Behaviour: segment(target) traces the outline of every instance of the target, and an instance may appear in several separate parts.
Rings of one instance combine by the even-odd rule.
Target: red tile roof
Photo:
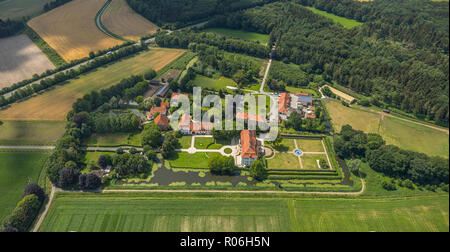
[[[155,107],[151,108],[150,113],[153,115],[157,113],[164,114],[166,114],[167,110],[165,106],[161,106],[159,107]]]
[[[237,119],[242,119],[246,121],[248,120],[251,121],[264,122],[266,121],[264,116],[251,114],[240,112],[238,112],[236,116]]]
[[[178,93],[173,93],[171,97],[171,99],[174,99],[175,100],[179,98],[180,95],[181,97],[181,95],[186,97],[189,98],[189,95],[188,94]]]
[[[311,96],[307,93],[297,92],[299,93],[296,93],[297,96]]]
[[[156,125],[157,125],[161,128],[167,128],[169,125],[169,120],[167,116],[161,114],[159,115],[157,116],[159,117],[156,117],[155,121],[154,121]]]
[[[178,125],[179,130],[190,130],[191,128],[191,119],[189,115],[189,114],[186,113],[182,115],[180,120],[179,123],[179,127]]]
[[[170,107],[170,103],[168,102],[161,102],[160,107],[164,107],[169,108]]]
[[[213,124],[209,122],[199,123],[201,122],[192,122],[191,125],[191,130],[192,132],[207,131],[211,131],[213,128]]]
[[[290,106],[291,98],[289,93],[282,93],[279,100],[279,113],[287,113]]]
[[[315,114],[308,114],[307,113],[306,118],[312,119],[315,119],[316,118]]]
[[[254,130],[244,130],[242,131],[241,132],[241,144],[242,152],[241,154],[242,158],[258,158],[258,143],[256,137],[256,131]]]

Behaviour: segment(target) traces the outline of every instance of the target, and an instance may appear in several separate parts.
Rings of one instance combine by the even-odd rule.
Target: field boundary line
[[[39,218],[35,226],[34,227],[32,232],[38,232],[38,231],[44,220],[49,210],[51,205],[53,202],[54,197],[56,192],[56,190],[55,186],[52,186],[52,190],[50,194],[49,201],[48,201],[44,211],[39,217]]]

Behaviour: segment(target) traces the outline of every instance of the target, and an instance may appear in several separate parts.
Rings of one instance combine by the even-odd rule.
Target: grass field
[[[320,97],[316,90],[305,88],[300,88],[296,87],[286,86],[286,91],[288,91],[290,93],[294,93],[294,94],[298,92],[307,93],[314,97]]]
[[[300,139],[296,139],[297,144],[298,148],[302,150],[304,152],[325,152],[322,142],[319,140]]]
[[[187,149],[191,147],[192,137],[190,136],[182,136],[182,137],[178,139],[182,149]]]
[[[122,41],[111,38],[100,31],[97,27],[94,21],[96,14],[105,4],[106,0],[74,0],[66,4],[50,11],[29,21],[28,24],[34,30],[53,48],[54,48],[63,59],[69,62],[81,58],[87,57],[91,51],[96,51],[113,47],[122,43]]]
[[[174,167],[185,168],[208,168],[209,160],[211,158],[215,156],[222,155],[219,153],[201,153],[199,152],[194,154],[190,154],[186,152],[176,152],[176,154],[172,157],[168,159],[170,166]]]
[[[117,35],[130,40],[138,40],[143,36],[155,33],[159,27],[149,21],[133,11],[127,4],[126,0],[113,0],[104,13],[101,20],[103,25],[111,32]]]
[[[268,168],[269,170],[273,169],[278,170],[299,170],[301,169],[298,157],[291,153],[276,153],[274,158],[270,159],[267,160],[268,164]]]
[[[361,130],[367,133],[378,133],[380,118],[380,114],[371,113],[363,111],[359,111],[348,107],[343,106],[340,102],[334,101],[327,101],[325,104],[328,111],[332,120],[333,126],[336,132],[340,132],[342,126],[347,124],[351,125],[354,129]]]
[[[214,138],[210,137],[196,137],[194,147],[198,149],[212,149],[217,150],[222,148],[223,146],[231,144],[229,142],[221,141],[215,141]]]
[[[26,35],[22,34],[23,35],[14,36],[6,38],[0,38],[0,89],[11,85],[17,82],[30,78],[35,74],[40,74],[49,69],[53,69],[55,67],[52,63]]]
[[[110,134],[95,134],[86,140],[85,141],[86,144],[90,146],[122,146],[126,145],[133,146],[141,146],[141,138],[140,133],[114,133]]]
[[[269,41],[269,35],[257,33],[231,29],[223,28],[211,28],[203,30],[206,32],[210,32],[229,37],[234,37],[250,41],[258,42],[262,44],[267,44]]]
[[[228,232],[251,231],[264,232],[293,231],[297,232],[312,231],[353,231],[364,232],[375,231],[379,232],[396,231],[438,231],[449,232],[448,220],[449,214],[448,196],[425,197],[404,199],[337,199],[315,198],[285,199],[281,197],[261,199],[255,198],[239,198],[219,197],[199,198],[188,195],[183,197],[158,196],[154,194],[71,194],[62,194],[57,196],[51,208],[40,229],[41,232],[50,232],[89,231],[93,232],[110,231],[138,232],[143,231],[157,232],[178,231],[205,231]]]
[[[43,12],[43,8],[44,4],[54,0],[0,0],[0,19],[6,20],[7,19],[20,19],[27,16],[33,17]]]
[[[13,210],[16,205],[23,195],[24,189],[28,182],[37,182],[43,163],[48,154],[47,152],[2,152],[0,154],[0,206],[1,204],[0,213],[0,221]]]
[[[336,132],[339,132],[342,126],[346,124],[351,125],[354,129],[361,130],[367,133],[378,133],[386,140],[387,144],[392,144],[408,150],[424,153],[433,156],[449,157],[449,135],[443,132],[429,128],[428,127],[386,116],[381,121],[381,115],[376,113],[368,112],[346,107],[335,101],[329,101],[325,103],[332,120],[333,126]]]
[[[336,23],[340,24],[346,28],[352,28],[364,24],[355,20],[349,19],[342,17],[334,15],[335,14],[328,13],[324,11],[316,9],[312,7],[306,7],[306,8],[319,15],[321,15],[327,18],[331,19]]]
[[[69,81],[64,86],[59,86],[40,95],[31,98],[22,102],[14,104],[9,108],[0,112],[0,119],[9,120],[44,120],[61,121],[65,120],[67,112],[72,108],[72,104],[79,98],[88,93],[95,90],[98,91],[109,87],[116,84],[121,80],[135,74],[141,74],[150,68],[152,68],[158,71],[171,62],[182,55],[186,51],[175,49],[169,49],[156,48],[143,52],[136,56],[130,57],[80,76],[79,78]]]
[[[384,117],[380,129],[382,135],[388,144],[396,145],[406,149],[425,153],[429,155],[447,157],[449,156],[449,135],[439,131],[423,126],[407,122],[394,118],[388,117]]]
[[[233,80],[225,77],[221,77],[217,79],[211,78],[204,76],[200,75],[196,75],[195,79],[191,81],[193,86],[198,86],[204,88],[208,88],[217,90],[226,89],[227,86],[235,87],[238,85]]]
[[[0,126],[0,145],[6,145],[10,146],[21,145],[46,145],[53,144],[64,134],[65,130],[65,122],[39,121],[3,121],[3,125]]]

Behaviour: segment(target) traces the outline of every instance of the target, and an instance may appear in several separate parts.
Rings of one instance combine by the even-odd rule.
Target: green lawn
[[[198,149],[211,149],[216,150],[220,149],[225,145],[229,145],[230,143],[223,141],[215,141],[214,138],[210,137],[196,137],[194,147]]]
[[[254,232],[291,231],[299,232],[310,231],[355,231],[364,232],[375,231],[379,232],[394,231],[449,231],[448,219],[449,215],[448,195],[398,199],[373,199],[299,198],[285,198],[281,197],[263,198],[244,196],[232,198],[218,195],[206,198],[202,198],[192,195],[183,195],[177,194],[177,196],[152,194],[57,194],[53,204],[41,227],[40,232],[74,231],[81,232],[86,231],[99,232],[103,231],[130,232],[148,231],[153,232],[205,231],[230,232],[250,231]]]
[[[89,163],[93,161],[94,162],[97,164],[98,159],[103,155],[109,155],[111,156],[115,154],[114,152],[87,152],[86,155],[85,159],[85,163]]]
[[[208,32],[210,32],[229,37],[236,37],[245,40],[251,41],[258,42],[262,44],[267,44],[269,41],[269,35],[257,33],[231,29],[221,28],[210,28],[203,31]]]
[[[346,28],[351,28],[362,25],[364,23],[358,22],[358,21],[342,17],[331,14],[324,11],[319,10],[312,7],[305,7],[315,13],[331,19],[336,23],[338,23],[345,27]]]
[[[296,139],[297,144],[298,148],[302,150],[304,152],[325,152],[321,141],[319,140],[300,139]]]
[[[178,139],[182,149],[187,149],[191,147],[192,137],[190,136],[182,136],[182,137]]]
[[[90,146],[119,146],[123,145],[136,146],[141,146],[141,137],[140,133],[110,133],[106,134],[95,134],[86,140],[85,141],[86,144]]]
[[[302,159],[303,169],[308,170],[318,170],[322,169],[318,166],[317,161],[317,160],[326,159],[328,164],[327,156],[324,154],[305,154],[300,158]]]
[[[449,137],[446,133],[429,128],[424,126],[385,116],[381,124],[381,132],[388,145],[389,144],[396,145],[405,149],[423,153],[434,156],[449,157]]]
[[[192,85],[204,88],[208,88],[217,90],[226,89],[227,86],[236,87],[237,85],[233,80],[225,77],[221,77],[217,79],[211,78],[204,76],[200,75],[196,75],[195,79],[193,80],[192,81]]]
[[[8,152],[0,151],[0,206],[1,204],[0,213],[0,221],[12,211],[23,195],[24,189],[28,182],[37,182],[42,168],[43,163],[49,152]]]
[[[314,97],[320,97],[316,90],[305,88],[301,88],[289,86],[286,86],[286,91],[290,93],[294,94],[302,92],[303,93],[307,93]]]
[[[177,152],[174,156],[168,159],[170,166],[176,168],[203,168],[208,169],[209,159],[215,156],[220,155],[220,153],[200,153],[190,154],[186,152]]]
[[[286,152],[293,151],[296,149],[294,140],[293,139],[289,139],[283,138],[281,143],[277,146],[275,146],[269,142],[267,143],[268,145],[273,147],[276,151],[282,152]]]
[[[63,134],[65,130],[65,122],[39,121],[3,121],[3,125],[0,126],[0,145],[45,145],[54,144]]]
[[[43,12],[43,8],[44,4],[54,0],[0,0],[0,19],[6,20],[7,19],[20,19],[27,16],[33,17]]]
[[[269,170],[273,169],[278,170],[299,170],[301,169],[298,157],[295,155],[291,153],[276,153],[274,158],[266,160],[268,161],[268,168]]]

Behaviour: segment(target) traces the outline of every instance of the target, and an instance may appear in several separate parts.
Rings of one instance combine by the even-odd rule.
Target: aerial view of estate
[[[365,232],[449,232],[449,0],[0,0],[0,231],[5,232]]]

